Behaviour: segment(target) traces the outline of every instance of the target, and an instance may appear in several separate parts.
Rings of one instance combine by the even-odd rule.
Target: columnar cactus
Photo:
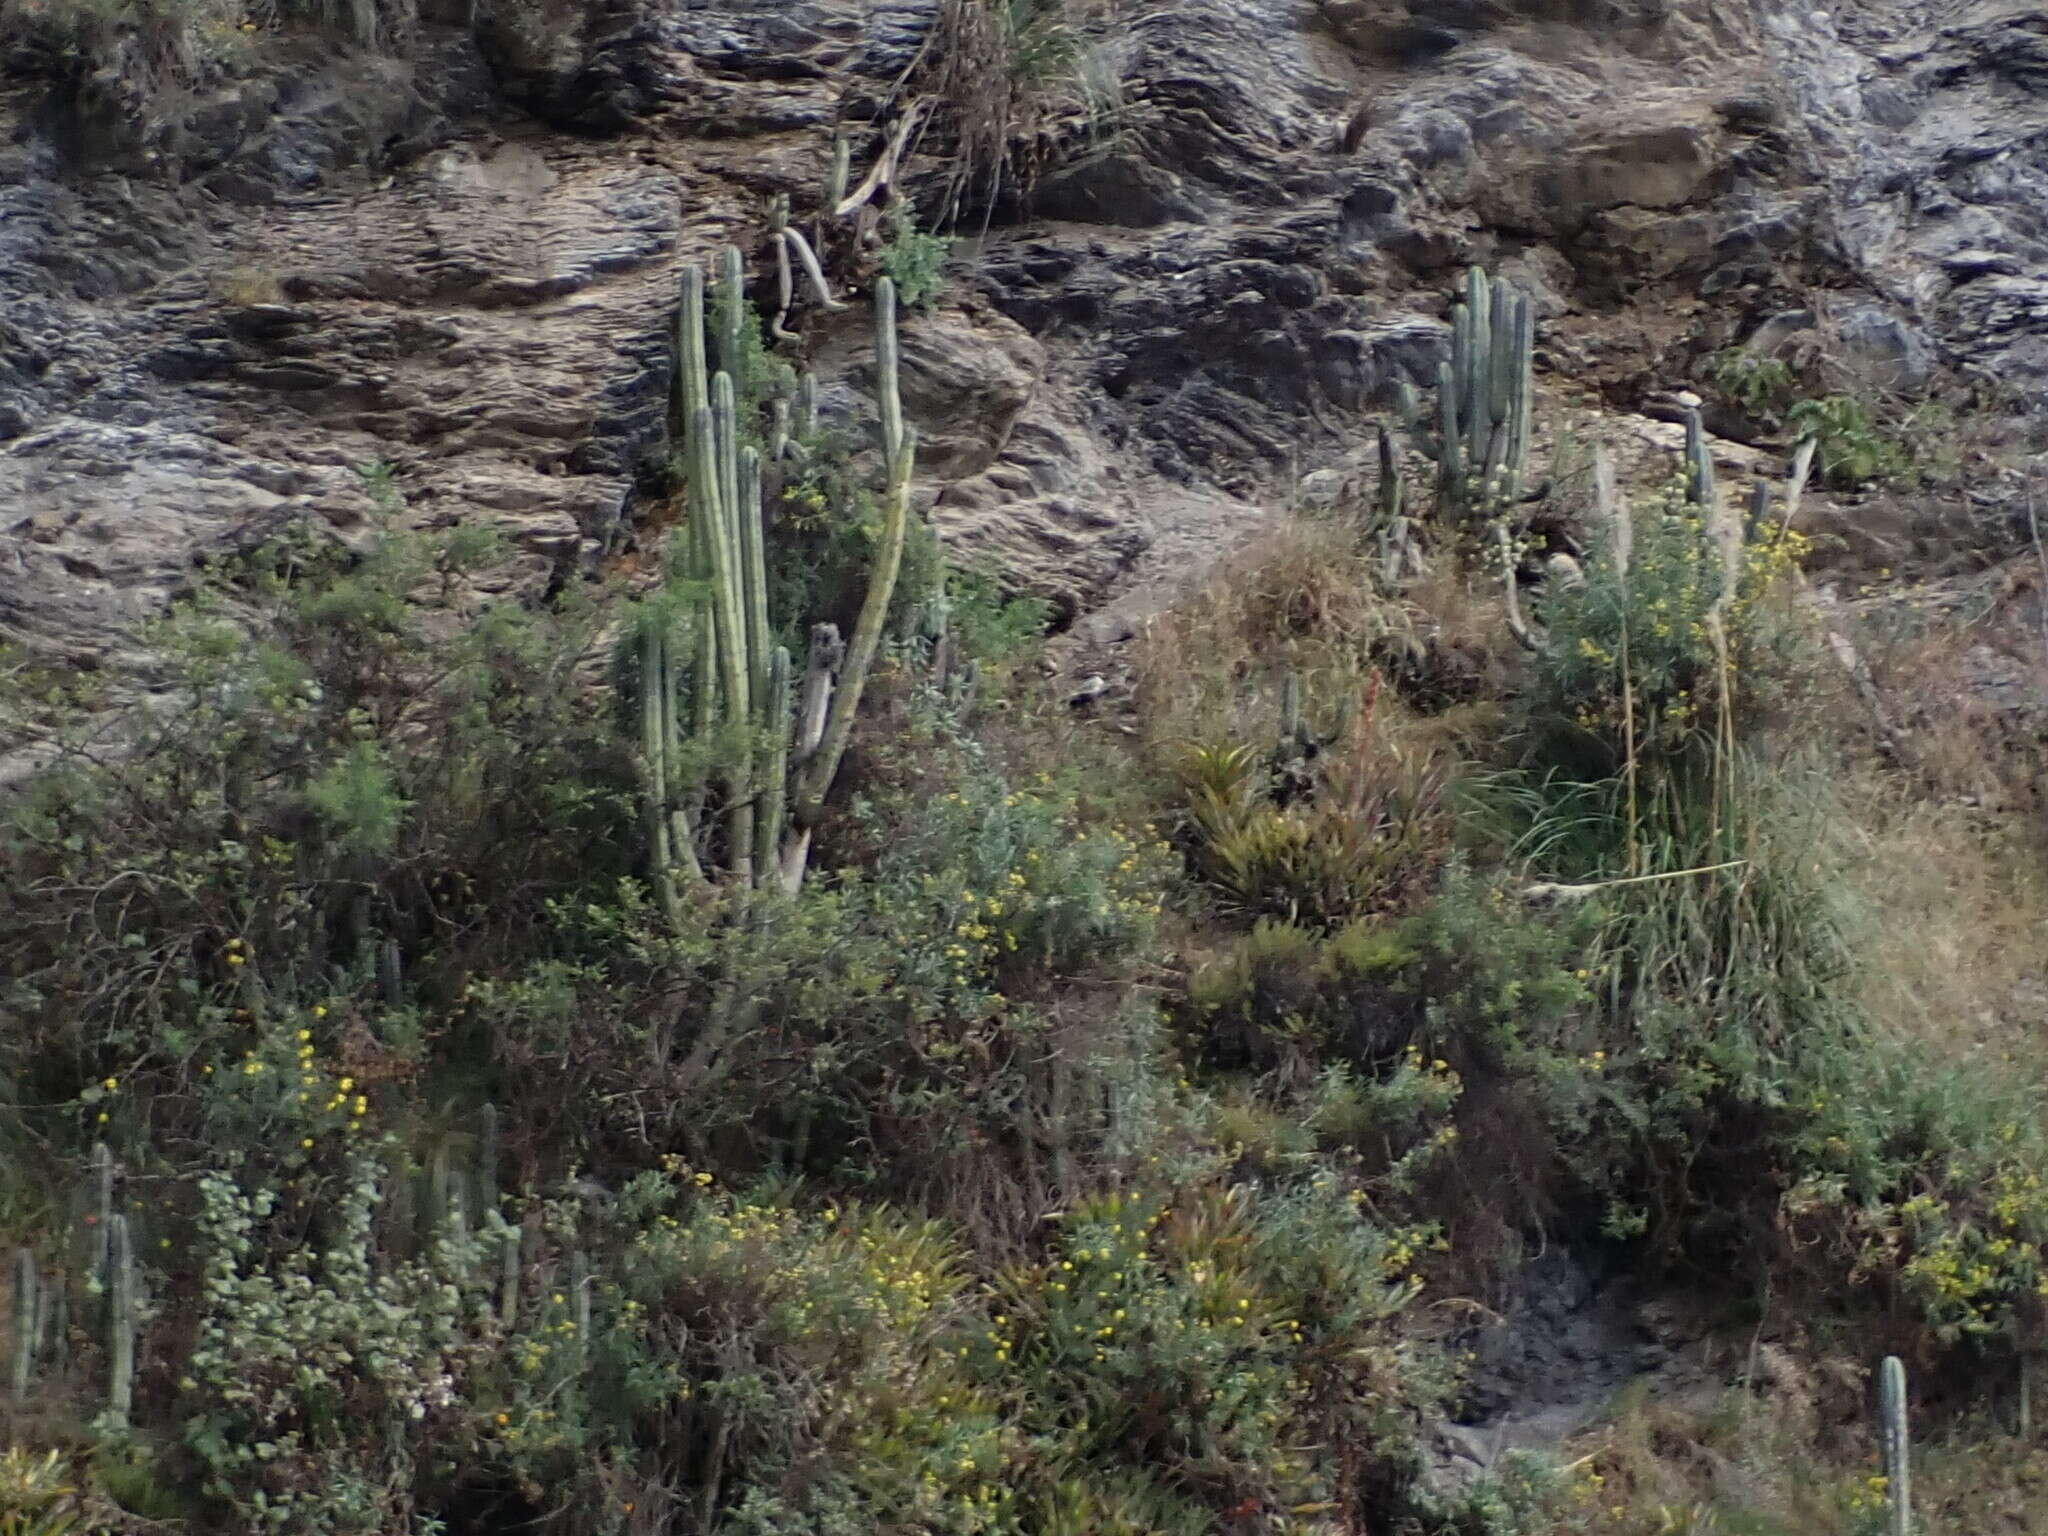
[[[688,479],[688,527],[677,574],[705,595],[686,618],[676,600],[644,603],[637,643],[640,743],[657,897],[675,922],[683,918],[678,873],[695,885],[709,879],[700,851],[707,766],[715,755],[723,766],[724,864],[737,883],[797,888],[803,878],[815,813],[837,770],[893,594],[907,532],[912,446],[900,405],[893,284],[883,278],[877,296],[878,371],[889,485],[881,544],[851,648],[843,652],[831,625],[815,630],[803,693],[806,710],[817,707],[817,729],[791,741],[792,666],[786,651],[773,646],[768,610],[761,454],[747,443],[732,368],[740,362],[743,328],[738,252],[726,252],[715,328],[725,371],[707,372],[703,273],[686,269],[678,341],[677,410]],[[799,389],[797,430],[806,435],[815,427],[816,383],[806,377]],[[693,707],[686,729],[677,704],[686,677]]]
[[[140,1298],[130,1225],[125,1214],[114,1214],[109,1223],[108,1344],[109,1376],[108,1416],[117,1427],[127,1427],[132,1410]]]
[[[1438,506],[1461,524],[1490,514],[1518,498],[1529,445],[1535,312],[1529,298],[1507,282],[1492,282],[1476,266],[1468,271],[1465,296],[1453,313],[1452,358],[1439,365],[1436,429],[1428,428],[1414,390],[1404,383],[1400,390],[1401,411],[1418,448],[1438,465]]]
[[[481,1223],[497,1210],[499,1193],[498,1176],[499,1151],[498,1146],[498,1118],[494,1103],[486,1102],[479,1112],[478,1148],[475,1173],[478,1198],[478,1215]]]
[[[1685,451],[1687,501],[1696,506],[1711,507],[1716,503],[1716,484],[1713,464],[1698,405],[1687,405],[1685,422],[1686,434]]]
[[[110,1236],[110,1221],[113,1214],[115,1174],[112,1152],[104,1142],[95,1142],[90,1155],[90,1183],[87,1195],[92,1207],[87,1279],[90,1283],[102,1286],[106,1283]]]
[[[25,1398],[30,1386],[38,1343],[40,1295],[39,1273],[34,1258],[27,1248],[17,1250],[15,1270],[15,1321],[13,1342],[12,1377],[13,1391],[17,1402]]]
[[[1910,1444],[1907,1415],[1906,1377],[1902,1361],[1897,1356],[1887,1356],[1881,1366],[1880,1429],[1888,1497],[1890,1502],[1890,1536],[1910,1536],[1911,1524],[1910,1468]]]
[[[882,533],[864,602],[834,688],[819,747],[800,768],[792,800],[791,830],[784,840],[782,877],[785,888],[793,892],[801,882],[813,826],[846,749],[869,671],[878,649],[899,573],[907,537],[916,434],[905,425],[900,398],[896,295],[893,281],[885,276],[878,281],[875,300],[878,392],[884,461],[888,477]]]

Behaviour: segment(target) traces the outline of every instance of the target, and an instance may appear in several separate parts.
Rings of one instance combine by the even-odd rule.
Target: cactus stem
[[[1889,1536],[1911,1536],[1910,1442],[1907,1412],[1907,1388],[1904,1364],[1897,1356],[1887,1356],[1881,1366],[1881,1438],[1890,1511]]]
[[[110,1221],[109,1246],[109,1416],[117,1427],[126,1428],[132,1412],[139,1302],[135,1260],[129,1223],[125,1214],[115,1214]]]
[[[36,1351],[40,1303],[39,1276],[33,1255],[26,1247],[16,1253],[14,1347],[12,1380],[13,1392],[17,1402],[25,1399],[31,1382]]]

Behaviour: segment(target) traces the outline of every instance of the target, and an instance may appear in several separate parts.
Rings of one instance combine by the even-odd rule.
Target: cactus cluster
[[[1439,365],[1435,426],[1428,424],[1414,390],[1404,381],[1400,387],[1400,409],[1416,446],[1437,465],[1439,510],[1464,525],[1518,500],[1530,439],[1535,311],[1529,297],[1507,282],[1491,280],[1476,266],[1467,273],[1465,294],[1454,310],[1451,358]]]
[[[126,1427],[132,1407],[137,1345],[144,1303],[135,1239],[128,1216],[115,1208],[115,1163],[109,1147],[99,1142],[92,1150],[83,1203],[87,1240],[81,1266],[89,1293],[100,1296],[108,1374],[106,1421],[115,1428]],[[61,1373],[67,1366],[70,1331],[69,1294],[63,1267],[44,1273],[30,1248],[17,1249],[13,1267],[14,1299],[10,1383],[15,1401],[24,1401],[32,1388],[39,1363],[47,1363]]]
[[[762,453],[746,439],[737,390],[744,343],[745,274],[737,249],[724,254],[711,329],[717,341],[719,372],[708,371],[704,273],[694,266],[685,271],[678,334],[678,422],[688,482],[687,530],[670,595],[642,605],[637,660],[639,735],[655,886],[666,913],[681,922],[682,884],[704,884],[714,846],[736,885],[797,889],[808,860],[811,823],[837,772],[892,598],[907,533],[913,441],[901,418],[894,285],[882,278],[876,296],[878,378],[888,483],[881,542],[853,639],[842,651],[836,629],[824,624],[813,631],[801,707],[793,721],[793,666],[787,650],[775,645],[767,608]],[[790,433],[790,401],[777,401],[767,442],[774,458],[791,450],[816,420],[815,386],[807,379],[796,396],[798,435]],[[723,834],[714,840],[706,818],[713,762],[719,763]]]

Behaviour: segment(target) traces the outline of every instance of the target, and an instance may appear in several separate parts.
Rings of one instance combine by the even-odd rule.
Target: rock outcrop
[[[922,430],[921,501],[951,544],[1074,614],[1099,599],[1150,543],[1195,561],[1255,523],[1260,497],[1355,444],[1400,377],[1428,374],[1445,345],[1442,296],[1465,261],[1511,270],[1538,298],[1551,383],[1602,390],[1624,405],[1711,346],[1816,333],[1876,388],[1911,390],[1961,368],[2037,402],[2048,362],[2048,23],[2025,5],[1866,3],[1830,11],[1662,0],[1185,0],[1131,10],[1085,48],[1083,108],[1048,132],[1035,200],[968,221],[952,294],[905,330],[905,394]],[[764,200],[790,192],[800,216],[814,209],[835,123],[872,159],[938,11],[936,0],[681,0],[667,8],[615,1],[426,22],[399,60],[280,41],[145,132],[90,110],[19,56],[0,106],[0,548],[0,638],[58,665],[131,667],[125,634],[185,582],[194,559],[304,517],[346,539],[370,523],[386,475],[418,523],[487,522],[509,535],[508,591],[591,573],[632,537],[661,454],[678,265],[738,240],[767,281]],[[862,356],[831,316],[810,316],[805,347],[850,415]],[[930,207],[946,172],[928,153],[905,170]]]

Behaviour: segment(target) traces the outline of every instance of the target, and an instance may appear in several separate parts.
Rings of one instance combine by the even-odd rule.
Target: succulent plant
[[[17,1249],[15,1269],[15,1322],[13,1342],[12,1383],[16,1401],[25,1398],[31,1382],[38,1343],[40,1316],[40,1287],[38,1270],[32,1253],[27,1248]]]
[[[1468,271],[1464,297],[1454,309],[1451,358],[1438,366],[1436,428],[1430,429],[1414,390],[1404,381],[1400,387],[1400,409],[1417,448],[1438,465],[1438,506],[1458,523],[1468,523],[1518,499],[1529,445],[1535,314],[1530,299],[1506,281],[1491,281],[1477,266]]]
[[[1880,1433],[1890,1511],[1889,1536],[1909,1536],[1911,1528],[1910,1453],[1905,1369],[1899,1357],[1889,1355],[1883,1361],[1880,1373]]]
[[[638,717],[648,829],[658,898],[673,920],[682,920],[678,874],[693,884],[709,879],[701,847],[708,762],[723,757],[724,853],[728,873],[740,885],[799,887],[807,864],[811,824],[839,766],[893,594],[907,532],[913,445],[900,408],[893,285],[882,278],[877,293],[877,345],[884,446],[889,475],[882,538],[851,647],[843,648],[832,625],[815,628],[802,693],[804,728],[792,738],[792,662],[786,651],[770,644],[761,455],[743,436],[734,376],[743,332],[738,252],[726,252],[716,325],[724,371],[707,372],[704,276],[695,266],[685,271],[678,339],[678,416],[685,443],[689,518],[679,564],[679,590],[709,594],[695,603],[655,600],[643,605],[637,644]],[[816,384],[806,376],[797,390],[797,430],[806,436],[815,427]],[[686,681],[693,709],[686,729],[678,707]],[[717,742],[748,744],[715,754]]]
[[[116,1426],[127,1426],[132,1410],[140,1303],[139,1286],[129,1221],[125,1214],[116,1214],[109,1220],[108,1343],[109,1375],[108,1416]]]

